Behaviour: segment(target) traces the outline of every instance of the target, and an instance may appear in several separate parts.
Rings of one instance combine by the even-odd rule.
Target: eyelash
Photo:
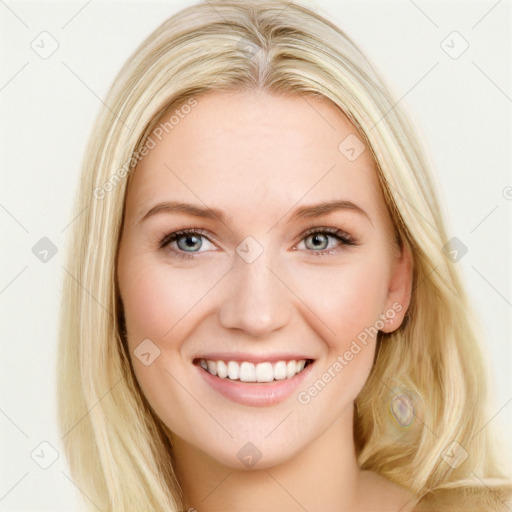
[[[351,235],[337,228],[325,227],[321,228],[315,227],[311,229],[307,229],[302,235],[301,241],[313,234],[323,234],[328,235],[336,239],[346,246],[354,246],[358,245]],[[201,235],[209,240],[207,232],[201,229],[184,229],[167,234],[161,239],[158,245],[159,249],[164,249],[173,242],[187,235]],[[195,257],[193,252],[189,254],[180,250],[171,249],[174,257],[185,259],[191,259]],[[313,256],[324,256],[334,254],[339,249],[330,249],[329,250],[317,251],[309,250]]]

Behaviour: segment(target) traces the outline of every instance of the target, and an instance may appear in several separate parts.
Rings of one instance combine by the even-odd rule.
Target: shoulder
[[[415,495],[408,490],[371,471],[362,471],[360,483],[360,497],[364,510],[374,510],[382,512],[512,512],[512,485],[470,485],[453,488],[435,489],[424,494],[420,497]]]
[[[413,509],[412,512],[510,512],[512,509],[512,489],[507,487],[503,488],[482,487],[467,487],[452,489],[435,490],[428,493],[421,499]]]

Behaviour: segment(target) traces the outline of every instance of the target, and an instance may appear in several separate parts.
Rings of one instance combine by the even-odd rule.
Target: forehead
[[[357,201],[376,208],[382,207],[382,198],[376,174],[376,165],[369,149],[365,147],[355,127],[331,101],[309,95],[276,96],[265,93],[216,92],[198,97],[196,106],[178,116],[174,113],[169,114],[150,136],[156,144],[137,166],[128,191],[127,206],[137,218],[150,206],[159,200],[188,199],[235,212],[241,209],[248,211],[253,207],[290,206],[301,200],[311,203],[342,198]],[[172,123],[163,124],[173,116]]]

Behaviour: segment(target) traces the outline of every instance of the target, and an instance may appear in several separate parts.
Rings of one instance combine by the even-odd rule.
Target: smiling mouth
[[[194,364],[202,368],[210,374],[218,378],[247,383],[266,383],[290,379],[299,374],[314,361],[311,359],[307,359],[270,362],[265,362],[255,363],[244,361],[240,362],[234,361],[212,360],[198,358],[193,361]]]

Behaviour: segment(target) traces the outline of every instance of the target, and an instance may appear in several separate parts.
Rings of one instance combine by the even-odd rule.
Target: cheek
[[[120,288],[128,334],[131,342],[137,344],[143,339],[148,338],[154,340],[160,339],[164,333],[172,327],[172,312],[179,306],[179,302],[172,292],[156,267],[152,267],[142,263],[138,265],[132,265],[133,271],[120,278]]]
[[[324,324],[324,328],[319,329],[329,346],[341,348],[349,341],[365,329],[374,326],[379,319],[385,305],[388,287],[388,269],[383,261],[363,256],[359,258],[352,258],[349,262],[334,266],[319,268],[301,269],[301,280],[297,284],[300,296],[306,298],[305,302]]]
[[[147,400],[166,425],[183,434],[194,426],[186,419],[195,417],[192,413],[183,415],[178,423],[171,410],[189,411],[192,405],[189,397],[176,382],[186,382],[186,374],[179,350],[183,341],[188,335],[188,323],[194,312],[193,305],[198,302],[197,275],[195,280],[189,279],[186,272],[180,272],[166,265],[141,256],[119,261],[119,284],[125,316],[129,351],[136,378]],[[174,404],[171,409],[168,404]]]
[[[355,399],[364,385],[373,365],[377,333],[383,326],[381,317],[387,294],[387,280],[388,272],[385,262],[376,258],[367,258],[363,256],[359,259],[351,259],[350,263],[329,267],[311,269],[308,274],[302,273],[300,296],[307,297],[306,303],[310,312],[307,317],[308,321],[322,337],[326,348],[320,372],[321,382],[314,383],[314,387],[303,390],[304,394],[299,397],[299,403],[306,403],[313,399],[326,408],[336,402],[341,408]],[[326,385],[327,393],[320,392]]]
[[[199,269],[188,272],[149,258],[131,259],[119,276],[119,281],[128,334],[133,342],[147,338],[154,339],[156,343],[161,343],[165,337],[166,343],[183,336],[177,336],[183,329],[194,315],[194,308],[211,286],[212,275],[201,277],[204,272]]]
[[[151,255],[132,256],[124,259],[120,251],[118,276],[127,330],[129,351],[136,376],[146,396],[154,406],[161,401],[163,390],[174,390],[176,386],[175,382],[168,372],[172,370],[172,374],[179,381],[183,381],[183,371],[190,363],[182,350],[193,331],[201,322],[206,314],[204,307],[208,300],[208,294],[222,278],[228,267],[219,264],[215,270],[203,264],[190,269],[187,264],[162,262]],[[152,363],[145,365],[148,361],[141,355],[149,352]]]

